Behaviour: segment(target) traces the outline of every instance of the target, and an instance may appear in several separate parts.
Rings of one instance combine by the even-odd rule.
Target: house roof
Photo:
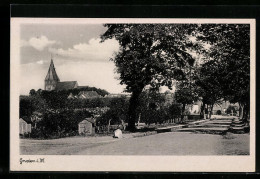
[[[19,120],[20,123],[26,123],[28,122],[24,121],[21,117]]]
[[[84,98],[96,98],[101,96],[95,91],[81,91],[78,95],[79,97]]]
[[[216,105],[213,107],[213,111],[218,110],[222,110],[222,107],[218,105]]]
[[[65,90],[74,89],[77,83],[77,81],[66,81],[62,82],[58,82],[56,86],[55,90]]]
[[[25,116],[24,115],[22,119],[21,117],[19,121],[22,122],[24,122],[28,124],[32,123],[32,121],[30,117]]]
[[[96,120],[93,118],[86,118],[87,121],[93,123],[95,123]]]
[[[56,72],[52,58],[51,61],[48,72],[45,78],[45,81],[48,80],[60,81],[60,80]]]
[[[95,119],[91,118],[86,118],[86,119],[80,122],[79,124],[83,124],[88,122],[93,123],[95,123]]]

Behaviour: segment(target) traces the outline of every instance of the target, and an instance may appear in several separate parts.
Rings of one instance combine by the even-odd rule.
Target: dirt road
[[[20,139],[20,150],[22,154],[35,155],[33,154],[42,155],[249,155],[249,134],[230,134],[225,136],[208,134],[197,134],[185,132],[169,132],[167,133],[163,133],[142,137],[133,138],[130,134],[126,134],[124,139],[114,139],[110,136],[100,137],[74,137],[50,140],[42,140]]]

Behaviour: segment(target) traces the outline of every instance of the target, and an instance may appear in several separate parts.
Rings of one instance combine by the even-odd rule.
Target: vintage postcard
[[[152,19],[74,18],[11,18],[10,101],[10,171],[122,171],[177,172],[255,172],[255,19]]]

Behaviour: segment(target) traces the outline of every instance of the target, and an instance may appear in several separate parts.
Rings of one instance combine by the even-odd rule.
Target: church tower
[[[58,82],[60,82],[60,80],[56,72],[52,58],[51,61],[49,69],[47,75],[45,79],[45,85],[44,89],[48,91],[54,90],[55,89]]]

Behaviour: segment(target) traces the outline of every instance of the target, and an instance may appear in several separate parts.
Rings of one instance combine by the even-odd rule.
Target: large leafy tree
[[[187,64],[184,69],[185,75],[184,79],[181,80],[177,82],[175,96],[176,102],[182,104],[182,108],[181,112],[182,116],[181,115],[181,120],[183,120],[183,113],[184,115],[186,105],[191,104],[192,104],[199,99],[197,88],[195,81],[197,73],[197,66],[194,59],[191,59],[187,61]]]
[[[185,110],[187,105],[192,104],[198,99],[198,96],[194,88],[194,86],[193,84],[191,88],[190,85],[186,80],[184,81],[180,81],[182,82],[177,83],[177,89],[175,93],[175,98],[177,103],[182,104],[181,114],[181,119],[182,121],[185,113]]]
[[[234,103],[238,102],[240,106],[241,112],[241,117],[246,121],[249,115],[250,97],[250,28],[249,24],[204,24],[200,26],[199,30],[201,34],[198,39],[208,43],[212,46],[209,50],[209,58],[214,60],[218,63],[221,73],[220,77],[222,92],[223,90],[223,97],[224,99]]]
[[[206,106],[207,111],[210,111],[208,117],[211,118],[211,116],[214,104],[218,103],[223,97],[222,84],[222,77],[221,70],[219,67],[220,65],[214,59],[203,64],[198,70],[198,75],[196,81],[197,91],[202,100],[201,115],[204,116]]]
[[[189,38],[194,32],[196,25],[185,24],[105,24],[107,30],[101,37],[103,41],[114,38],[120,43],[120,49],[112,59],[117,67],[117,71],[120,75],[121,84],[126,84],[126,91],[132,93],[130,100],[128,125],[130,130],[135,130],[135,122],[138,117],[136,109],[139,105],[139,97],[145,86],[149,85],[153,88],[158,88],[161,86],[168,86],[171,90],[173,79],[182,79],[185,75],[183,72],[181,67],[185,65],[185,62],[193,57],[188,53],[187,48],[197,48]]]

